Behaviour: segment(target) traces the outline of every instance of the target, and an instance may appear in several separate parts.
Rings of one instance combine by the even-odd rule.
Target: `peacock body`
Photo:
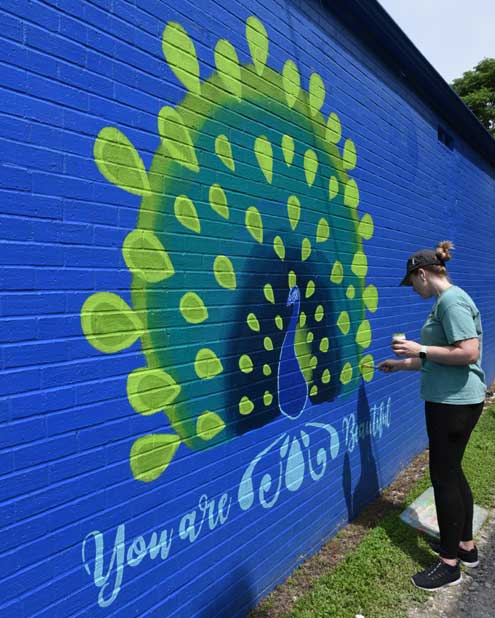
[[[263,425],[282,415],[295,419],[314,405],[353,392],[360,378],[372,379],[372,358],[366,351],[371,342],[371,328],[365,312],[377,310],[377,288],[366,284],[367,262],[362,243],[374,233],[371,215],[360,216],[358,184],[348,175],[358,161],[354,144],[349,138],[340,149],[341,125],[336,113],[326,118],[321,113],[326,91],[320,76],[311,74],[308,93],[301,88],[298,67],[288,59],[281,74],[267,66],[268,38],[262,23],[250,16],[245,29],[253,62],[242,66],[232,45],[223,39],[215,47],[216,72],[201,83],[194,44],[180,24],[168,23],[163,36],[163,50],[172,70],[189,91],[179,106],[162,108],[157,122],[161,141],[148,173],[131,143],[117,128],[105,127],[95,142],[95,159],[101,172],[114,183],[142,197],[137,226],[124,240],[123,256],[132,274],[132,309],[117,295],[99,292],[88,298],[81,311],[82,327],[91,344],[103,352],[117,352],[140,338],[146,366],[131,373],[127,382],[128,401],[139,414],[166,414],[175,432],[143,436],[132,445],[130,463],[135,478],[151,482],[165,470],[181,442],[193,450],[210,447]]]

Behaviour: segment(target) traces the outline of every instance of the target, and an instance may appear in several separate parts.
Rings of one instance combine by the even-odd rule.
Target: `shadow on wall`
[[[244,566],[240,566],[231,572],[229,576],[224,578],[225,585],[222,590],[208,606],[198,611],[194,615],[195,618],[231,618],[234,616],[247,616],[249,612],[255,604],[255,595],[251,587],[251,576],[248,570]]]
[[[349,521],[353,520],[359,513],[361,509],[376,497],[379,493],[379,483],[376,462],[373,455],[372,444],[371,431],[365,431],[365,436],[358,440],[360,459],[361,477],[352,492],[352,473],[349,452],[347,451],[344,457],[343,474],[343,487],[348,513],[348,517]],[[356,423],[357,427],[370,428],[372,422],[368,400],[363,382],[362,380],[359,389]]]

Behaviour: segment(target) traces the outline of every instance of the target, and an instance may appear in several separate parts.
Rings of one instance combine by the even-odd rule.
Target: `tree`
[[[454,80],[451,86],[471,110],[490,133],[495,138],[495,58],[485,58],[478,63],[474,69],[464,72],[462,76]]]

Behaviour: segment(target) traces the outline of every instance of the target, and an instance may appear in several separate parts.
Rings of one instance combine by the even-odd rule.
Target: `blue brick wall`
[[[495,377],[495,259],[491,248],[495,217],[493,167],[467,144],[367,48],[320,3],[276,0],[169,2],[18,0],[2,7],[2,70],[0,243],[1,442],[0,539],[1,616],[54,617],[98,616],[240,617],[370,501],[426,444],[417,374],[382,375],[363,365],[388,357],[391,332],[404,331],[416,341],[430,304],[398,286],[408,254],[448,237],[457,247],[450,269],[453,281],[471,294],[481,310],[485,333],[483,363],[489,382]],[[156,127],[163,106],[178,110],[183,123]],[[453,152],[436,139],[439,124],[455,137]],[[227,205],[211,198],[211,186],[223,186]],[[281,147],[284,134],[294,139],[293,160]],[[168,27],[168,54],[162,50],[162,33],[172,21],[184,29]],[[199,350],[215,352],[208,364],[197,361]],[[100,133],[106,126],[115,129],[106,143]],[[215,139],[223,134],[223,150],[215,151]],[[191,307],[191,291],[203,304]],[[319,162],[313,178],[310,157]],[[287,306],[290,288],[299,290]]]

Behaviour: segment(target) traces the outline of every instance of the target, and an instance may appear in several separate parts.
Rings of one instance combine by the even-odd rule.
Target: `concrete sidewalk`
[[[407,618],[495,618],[495,503],[487,520],[478,534],[476,539],[480,556],[480,566],[474,569],[463,569],[463,579],[462,584],[431,593],[427,602],[420,606],[415,606],[409,609]]]

